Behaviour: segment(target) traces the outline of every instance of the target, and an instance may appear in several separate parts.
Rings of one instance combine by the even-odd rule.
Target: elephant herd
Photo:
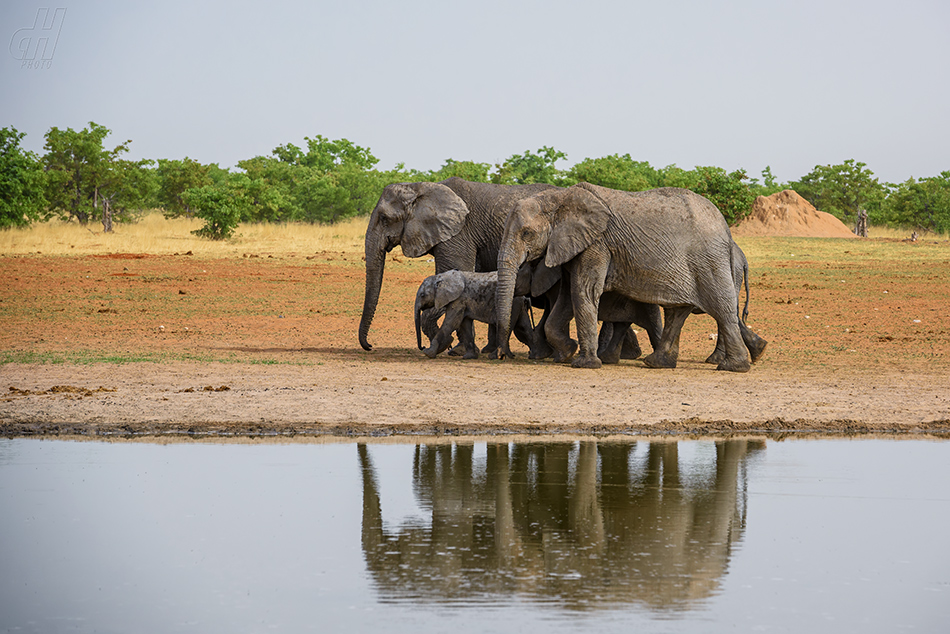
[[[717,321],[718,335],[715,351],[705,360],[721,370],[744,372],[760,357],[768,343],[744,324],[748,309],[748,264],[717,207],[707,199],[686,189],[666,188],[630,193],[584,183],[565,188],[541,184],[511,186],[471,182],[455,177],[439,182],[398,183],[386,186],[371,216],[365,238],[366,283],[358,340],[365,350],[371,350],[368,335],[379,298],[387,252],[399,244],[407,257],[433,256],[436,274],[424,280],[417,294],[414,314],[418,346],[431,358],[451,346],[453,331],[461,343],[451,353],[477,358],[473,321],[489,323],[489,343],[482,351],[501,358],[510,357],[509,339],[512,332],[529,347],[531,359],[548,358],[585,369],[640,356],[642,350],[630,325],[639,324],[649,336],[652,352],[641,360],[648,368],[676,367],[681,329],[690,313],[707,313]],[[531,305],[545,308],[536,326],[528,315]],[[747,302],[740,315],[739,300],[744,283]],[[422,331],[430,338],[430,346],[423,348]],[[576,341],[570,335],[570,322],[575,321]]]

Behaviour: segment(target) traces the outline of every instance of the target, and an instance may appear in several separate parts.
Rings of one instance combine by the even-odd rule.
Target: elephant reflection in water
[[[362,544],[369,571],[384,597],[433,601],[475,601],[511,595],[558,602],[569,608],[581,609],[635,602],[656,610],[684,609],[714,593],[728,566],[733,544],[740,538],[745,524],[745,464],[748,454],[765,446],[757,441],[732,440],[715,443],[715,460],[689,465],[688,473],[681,472],[677,443],[649,443],[644,459],[636,453],[636,443],[488,443],[485,461],[475,460],[474,444],[416,445],[413,463],[413,487],[421,506],[431,513],[431,522],[384,526],[376,474],[367,445],[357,445],[363,477]]]

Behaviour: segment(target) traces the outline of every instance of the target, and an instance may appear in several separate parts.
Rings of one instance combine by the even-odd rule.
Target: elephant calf
[[[468,359],[478,358],[479,352],[472,335],[472,321],[478,321],[492,325],[496,322],[495,303],[497,280],[497,272],[476,272],[452,270],[427,277],[420,286],[417,292],[414,309],[414,315],[417,345],[428,357],[433,358],[448,348],[452,341],[452,333],[458,331],[464,351],[463,358]],[[526,288],[521,291],[512,303],[511,320],[517,338],[530,347],[534,345],[536,337],[528,312],[530,307]],[[441,326],[432,338],[428,348],[422,347],[421,325],[423,312],[431,309],[445,315]],[[493,358],[497,358],[499,342],[490,338],[489,344],[485,351]],[[524,280],[525,284],[530,285],[530,281]]]

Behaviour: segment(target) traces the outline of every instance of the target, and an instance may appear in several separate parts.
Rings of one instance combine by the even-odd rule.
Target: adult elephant
[[[613,292],[640,302],[663,306],[665,317],[660,344],[643,362],[650,367],[676,367],[680,332],[686,318],[696,309],[715,318],[725,354],[716,369],[741,372],[750,370],[749,350],[762,350],[766,344],[739,319],[733,241],[724,217],[709,200],[686,189],[664,188],[630,194],[581,182],[567,189],[544,192],[518,202],[508,218],[498,258],[497,302],[499,338],[503,343],[510,332],[510,313],[515,274],[522,263],[544,257],[546,267],[563,266],[562,290],[544,329],[549,343],[557,349],[571,317],[575,318],[579,349],[572,366],[594,368],[602,364],[596,353],[598,307],[602,293]]]
[[[440,182],[395,183],[385,187],[370,218],[365,238],[366,270],[364,304],[359,327],[359,341],[363,349],[371,351],[368,335],[378,302],[383,278],[386,254],[399,244],[407,257],[434,256],[436,274],[454,269],[465,271],[496,271],[498,250],[508,213],[516,202],[547,190],[555,190],[554,186],[541,184],[507,186],[466,181],[455,176]],[[430,337],[436,333],[435,319],[426,319],[425,332]]]

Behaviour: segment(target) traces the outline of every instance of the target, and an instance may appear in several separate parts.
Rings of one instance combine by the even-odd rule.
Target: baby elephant
[[[414,310],[417,345],[428,357],[433,358],[448,348],[452,341],[452,334],[457,331],[460,337],[470,338],[473,331],[469,322],[478,321],[495,325],[495,298],[497,282],[497,272],[475,272],[451,270],[443,273],[430,276],[423,281],[417,292]],[[517,338],[531,348],[534,344],[535,335],[528,312],[530,307],[526,288],[520,294],[516,285],[516,300],[512,305],[511,323],[515,325],[514,331]],[[429,348],[423,348],[421,337],[421,312],[433,308],[445,315],[441,327],[431,340]],[[461,340],[465,359],[477,359],[480,353],[473,340]],[[494,336],[495,328],[490,328],[489,344],[483,351],[489,353],[491,358],[497,358],[498,341]],[[530,287],[530,279],[526,275],[523,286]]]

